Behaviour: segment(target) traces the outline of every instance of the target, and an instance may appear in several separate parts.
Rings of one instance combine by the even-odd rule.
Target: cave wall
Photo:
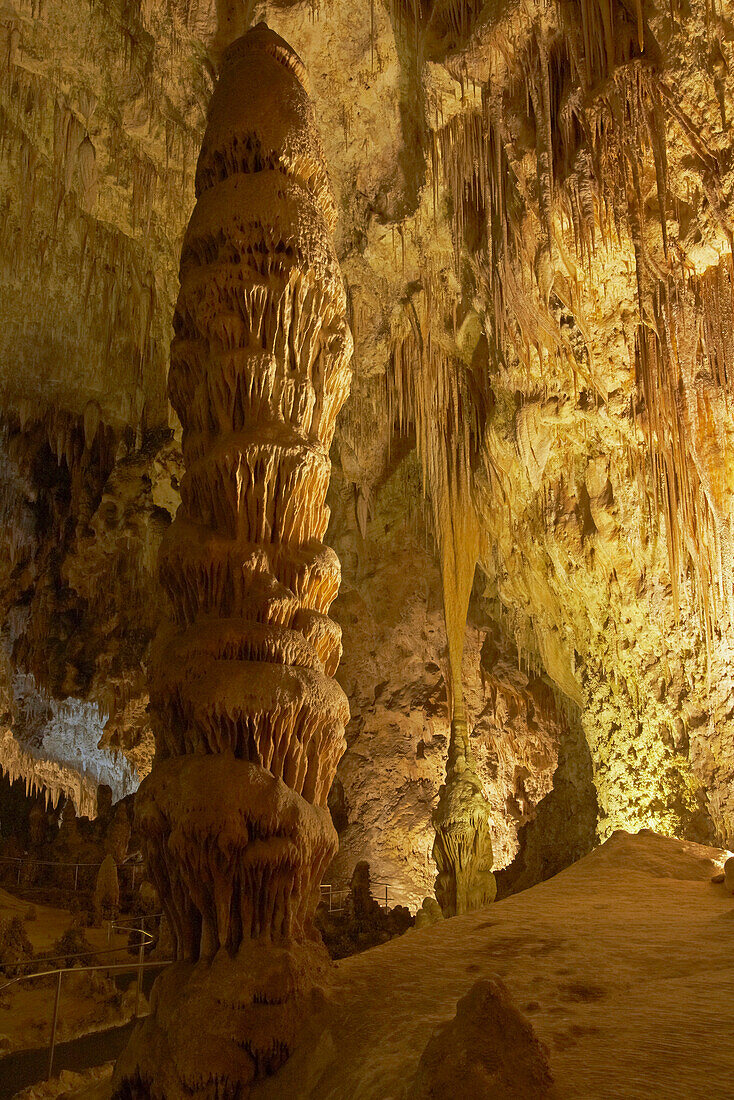
[[[148,648],[161,614],[154,565],[158,544],[177,507],[181,460],[177,423],[163,396],[181,236],[193,204],[193,171],[219,51],[252,20],[264,18],[304,56],[340,213],[337,239],[356,347],[354,389],[337,427],[328,540],[343,561],[343,592],[333,608],[345,638],[340,674],[353,713],[332,802],[343,843],[331,876],[341,881],[360,857],[405,900],[417,901],[432,887],[430,815],[440,781],[448,732],[444,684],[445,647],[435,549],[414,443],[420,409],[402,381],[418,368],[415,333],[427,330],[462,370],[486,416],[473,483],[485,536],[467,627],[465,676],[476,754],[494,816],[493,845],[509,884],[542,877],[617,827],[645,828],[731,844],[734,833],[734,679],[731,674],[731,416],[727,402],[731,320],[732,6],[578,3],[493,6],[476,3],[251,3],[28,0],[5,5],[0,16],[0,335],[2,551],[0,557],[5,693],[12,701],[14,677],[31,675],[50,705],[87,706],[63,755],[69,794],[101,739],[113,768],[116,749],[129,760],[132,786],[149,768],[152,751],[145,686]],[[45,756],[32,724],[17,703],[4,708],[2,767],[20,753]]]

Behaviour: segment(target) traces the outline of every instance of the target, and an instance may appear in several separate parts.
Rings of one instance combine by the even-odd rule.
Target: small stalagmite
[[[433,498],[441,558],[443,604],[448,646],[451,723],[445,780],[433,816],[435,835],[432,853],[437,869],[435,892],[444,917],[450,917],[491,904],[496,895],[490,823],[491,813],[476,766],[471,746],[463,690],[462,670],[465,632],[474,573],[479,554],[480,533],[468,476],[456,477],[447,461],[442,478],[434,477]]]
[[[150,871],[174,937],[176,961],[155,983],[151,1016],[137,1029],[115,1072],[116,1097],[246,1097],[253,1082],[276,1071],[293,1049],[299,1020],[309,1015],[327,959],[312,924],[321,877],[338,844],[325,801],[344,745],[348,702],[333,678],[341,653],[340,629],[327,617],[341,578],[338,558],[322,543],[328,520],[329,451],[338,412],[349,393],[352,340],[347,324],[345,292],[332,240],[336,211],[301,61],[284,41],[261,23],[228,47],[213,97],[196,175],[197,202],[183,245],[168,393],[182,423],[185,464],[181,507],[160,551],[159,574],[170,603],[170,620],[159,630],[152,663],[151,702],[156,724],[157,758],[137,797],[136,816]]]
[[[449,917],[484,907],[495,899],[497,888],[493,871],[493,855],[490,826],[490,807],[484,794],[470,747],[468,727],[465,719],[454,716],[451,723],[451,732],[445,782],[440,791],[438,803],[433,815],[435,834],[432,855],[437,868],[435,890],[443,915]]]

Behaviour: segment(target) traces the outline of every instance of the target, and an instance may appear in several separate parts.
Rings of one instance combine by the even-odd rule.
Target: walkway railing
[[[78,974],[98,972],[115,973],[137,972],[135,1005],[132,1019],[138,1019],[143,970],[166,967],[173,960],[144,961],[145,948],[155,942],[155,937],[143,927],[137,927],[130,922],[147,919],[138,917],[108,922],[108,945],[115,930],[129,933],[136,932],[140,935],[137,963],[110,963],[82,966],[67,966],[19,976],[0,986],[0,994],[16,984],[57,976],[51,1027],[47,1081],[52,1078],[60,1007],[63,975],[69,973]],[[321,883],[321,898],[328,906],[328,912],[342,912],[346,906],[346,900],[351,888],[349,884],[336,885]],[[118,946],[73,954],[68,953],[35,961],[39,963],[50,962],[77,957],[86,957],[120,952],[123,948]],[[387,911],[389,905],[389,883],[370,883],[371,896]],[[161,916],[155,913],[150,919]],[[91,866],[80,864],[72,866]]]
[[[322,883],[320,887],[321,895],[321,900],[327,907],[330,913],[343,911],[346,906],[346,900],[351,888],[349,884],[326,884]],[[370,894],[379,904],[383,908],[387,910],[389,906],[388,899],[390,884],[382,883],[370,883]]]
[[[145,948],[155,942],[154,936],[143,928],[131,927],[128,920],[121,922],[109,922],[108,938],[116,928],[129,932],[134,931],[140,933],[137,962],[131,962],[119,964],[107,963],[88,966],[68,966],[19,976],[0,986],[0,993],[19,983],[57,976],[51,1028],[47,1081],[52,1077],[60,1008],[63,975],[69,973],[76,975],[103,971],[109,973],[137,972],[136,993],[134,1009],[132,1019],[138,1019],[143,970],[164,967],[170,964],[172,960],[158,960],[147,963],[144,958]],[[118,952],[123,948],[118,947],[83,953],[87,957],[91,954],[105,954],[111,951]],[[69,958],[75,956],[63,955],[56,958]]]
[[[24,867],[31,869],[36,867],[69,868],[74,873],[69,875],[69,879],[73,879],[73,885],[69,884],[64,888],[73,889],[76,893],[79,888],[80,870],[92,868],[96,873],[101,866],[101,862],[74,862],[39,860],[29,856],[22,857],[0,857],[0,864],[6,864],[13,865],[17,868],[16,881],[19,886],[22,881]],[[134,891],[137,872],[142,871],[142,862],[120,863],[117,868],[119,876],[130,875],[130,890]],[[96,874],[92,877],[89,888],[93,889],[96,878]]]
[[[97,872],[101,863],[52,861],[37,860],[27,856],[25,857],[0,857],[0,864],[15,864],[17,868],[17,884],[21,884],[23,866],[34,867],[73,868],[73,888],[75,892],[79,889],[79,869],[93,868]],[[321,893],[321,900],[328,904],[329,912],[338,912],[344,909],[346,897],[351,889],[349,883],[335,884],[322,883],[320,887]],[[390,883],[370,883],[370,893],[384,909],[389,908],[389,895]],[[130,876],[130,890],[134,891],[137,872],[142,871],[144,864],[131,862],[118,865],[118,876],[128,872]],[[91,888],[95,885],[92,881]]]

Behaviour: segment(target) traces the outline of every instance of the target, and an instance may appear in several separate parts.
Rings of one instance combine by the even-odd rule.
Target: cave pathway
[[[66,1069],[79,1072],[116,1059],[126,1044],[135,1022],[130,1021],[125,1024],[90,1033],[75,1039],[57,1044],[54,1059],[54,1076]],[[10,1100],[22,1089],[45,1080],[48,1064],[48,1047],[38,1049],[17,1051],[0,1059],[0,1100]]]

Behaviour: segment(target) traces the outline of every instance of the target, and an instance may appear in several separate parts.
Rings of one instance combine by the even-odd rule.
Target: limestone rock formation
[[[536,1036],[530,1023],[514,1005],[504,984],[498,979],[482,979],[474,984],[466,995],[458,1001],[455,1018],[437,1030],[428,1043],[421,1057],[415,1079],[409,1094],[410,1100],[450,1100],[457,1095],[457,1086],[475,1100],[545,1100],[553,1095],[553,1083],[546,1049]]]
[[[431,855],[435,833],[431,818],[445,777],[449,728],[445,667],[446,642],[440,572],[420,529],[414,532],[415,517],[406,516],[400,469],[383,485],[376,484],[371,495],[374,514],[364,540],[355,525],[350,531],[347,517],[354,504],[341,468],[335,468],[332,484],[332,528],[344,578],[333,612],[342,626],[344,653],[337,675],[350,700],[351,718],[346,732],[348,747],[336,773],[338,782],[330,802],[341,845],[326,880],[347,883],[356,859],[369,858],[375,879],[390,884],[389,898],[415,908],[434,887],[436,868]],[[571,851],[580,856],[593,844],[596,816],[590,761],[583,763],[584,733],[561,706],[539,671],[519,666],[518,656],[495,626],[482,599],[472,598],[464,639],[463,694],[478,773],[491,808],[494,869],[505,868],[517,858],[519,835],[528,854],[533,850],[533,883],[540,865],[549,873],[562,869]],[[546,822],[537,837],[534,822],[540,806]],[[554,786],[564,793],[566,808],[558,808]]]
[[[103,919],[115,919],[119,908],[120,892],[117,865],[113,855],[108,853],[100,865],[95,886],[93,901],[96,923],[101,923]]]
[[[726,890],[730,893],[734,894],[734,856],[730,856],[726,861],[724,868],[724,883]]]
[[[127,853],[131,835],[131,827],[127,809],[124,803],[119,803],[114,813],[107,828],[104,842],[106,851],[112,856],[118,865],[123,862]]]
[[[133,792],[138,784],[138,772],[127,756],[97,744],[104,737],[104,716],[97,705],[71,697],[58,701],[38,688],[33,676],[16,672],[10,679],[5,696],[7,710],[4,717],[7,724],[0,732],[0,770],[12,782],[22,779],[28,792],[42,792],[47,805],[57,806],[62,797],[72,798],[80,815],[94,817],[97,811],[97,793],[101,785],[112,789],[117,800]],[[0,662],[0,676],[7,671],[7,662]]]
[[[472,372],[460,356],[447,349],[441,335],[445,288],[427,272],[420,313],[412,303],[412,319],[404,332],[394,333],[394,399],[400,424],[414,424],[424,490],[429,499],[440,564],[448,659],[447,690],[451,720],[446,777],[433,818],[436,831],[433,853],[438,869],[437,896],[446,917],[491,902],[496,888],[490,873],[494,857],[489,832],[490,811],[470,748],[463,692],[464,639],[475,570],[481,553],[482,535],[476,508],[474,474],[484,443],[486,416],[481,385],[472,385]]]
[[[415,928],[419,930],[434,924],[443,919],[443,914],[438,902],[434,897],[426,897],[416,914],[415,923]]]
[[[334,615],[344,627],[349,666],[341,676],[353,713],[339,774],[348,810],[339,882],[361,857],[408,902],[419,902],[431,885],[431,814],[443,776],[450,721],[440,671],[446,660],[434,595],[439,553],[425,522],[415,416],[399,422],[395,385],[423,341],[427,363],[449,362],[486,423],[471,475],[483,539],[465,636],[464,681],[477,770],[492,807],[495,868],[504,869],[523,844],[526,883],[559,867],[619,826],[734,844],[734,694],[731,617],[731,313],[732,5],[533,0],[526,5],[265,1],[256,9],[304,58],[340,212],[337,243],[356,343],[354,390],[337,427],[330,544],[339,548],[347,598]],[[92,812],[97,768],[84,768],[101,737],[145,774],[152,754],[147,685],[150,644],[162,613],[153,573],[158,544],[179,503],[180,430],[165,401],[165,370],[181,237],[194,203],[193,176],[218,56],[247,25],[250,7],[207,0],[7,1],[0,14],[0,511],[0,609],[11,682],[31,671],[45,702],[74,708],[61,742],[25,726],[22,706],[4,721],[0,757],[30,782],[77,798],[80,812]],[[420,387],[418,422],[447,421],[449,392]],[[497,690],[483,639],[495,641],[499,668],[514,666],[519,690]],[[371,780],[363,761],[380,760],[380,784]]]
[[[287,1059],[326,957],[311,926],[321,877],[337,846],[326,800],[343,747],[349,704],[333,677],[341,653],[340,630],[327,616],[339,585],[339,560],[322,542],[328,522],[329,452],[337,414],[349,391],[352,340],[346,321],[346,299],[332,238],[337,214],[301,61],[285,42],[261,23],[226,49],[196,172],[197,203],[184,240],[169,381],[169,394],[183,426],[182,504],[161,548],[158,570],[172,610],[155,643],[151,691],[157,742],[156,762],[136,798],[136,817],[149,869],[175,939],[175,964],[157,981],[150,1018],[136,1034],[115,1073],[119,1097],[245,1096],[250,1082],[273,1072]]]
[[[369,864],[365,861],[359,861],[356,865],[347,891],[341,890],[335,895],[324,890],[316,915],[316,923],[331,957],[336,960],[363,951],[402,934],[413,926],[414,921],[408,908],[399,905],[390,907],[388,898],[378,882],[373,889]]]

